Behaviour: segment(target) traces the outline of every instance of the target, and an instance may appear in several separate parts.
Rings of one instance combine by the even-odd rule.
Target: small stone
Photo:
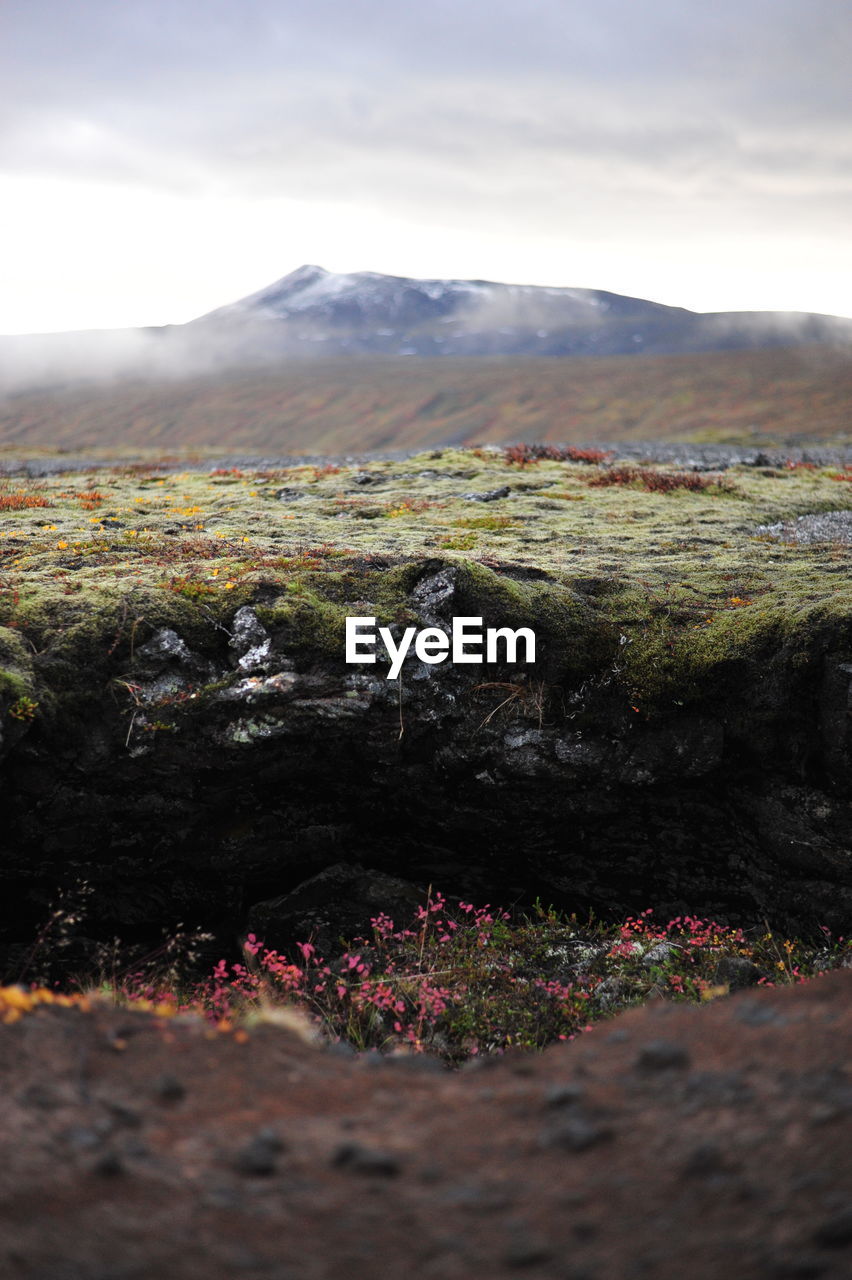
[[[153,1092],[156,1099],[161,1102],[171,1104],[181,1101],[186,1095],[185,1086],[174,1076],[170,1074],[164,1074],[157,1079],[154,1085]]]
[[[573,1152],[582,1152],[613,1138],[614,1134],[612,1129],[594,1120],[581,1116],[574,1116],[556,1126],[547,1129],[542,1133],[540,1144],[545,1147],[560,1147]]]
[[[595,995],[602,1008],[607,1010],[615,1008],[631,995],[632,991],[631,985],[626,979],[612,975],[600,982],[595,990]],[[630,1033],[616,1029],[607,1036],[607,1040],[614,1043],[621,1043],[627,1041],[630,1037]]]
[[[332,1159],[333,1166],[369,1176],[396,1176],[400,1171],[400,1163],[395,1155],[375,1149],[366,1147],[358,1143],[344,1143],[337,1147]]]
[[[761,970],[752,962],[745,957],[728,956],[720,959],[714,972],[713,981],[718,984],[727,984],[731,991],[740,990],[757,984],[762,976]]]
[[[557,1084],[549,1087],[545,1094],[545,1104],[550,1107],[561,1107],[573,1105],[579,1102],[583,1099],[585,1091],[581,1086],[574,1084]]]
[[[109,1104],[109,1109],[117,1124],[123,1125],[128,1128],[139,1128],[142,1123],[142,1118],[138,1110],[119,1102],[114,1102]]]
[[[411,596],[416,607],[424,620],[430,623],[438,623],[445,614],[451,613],[453,599],[455,594],[457,570],[453,568],[447,568],[423,579],[412,589]]]
[[[119,1155],[113,1151],[108,1151],[101,1155],[93,1166],[93,1171],[100,1176],[108,1178],[117,1176],[124,1172],[124,1165]]]
[[[253,670],[262,665],[271,656],[271,641],[266,630],[260,622],[253,608],[244,605],[235,613],[231,626],[231,636],[229,642],[229,648],[240,670],[247,671]]]
[[[661,942],[652,946],[644,955],[641,961],[642,966],[646,968],[652,968],[657,965],[665,964],[671,957],[675,951],[675,947],[671,944],[667,942]]]
[[[172,628],[160,628],[154,636],[137,650],[138,655],[145,658],[164,659],[169,659],[185,662],[191,660],[191,654],[185,643]]]
[[[472,1181],[467,1181],[450,1186],[441,1196],[441,1203],[463,1211],[479,1215],[486,1215],[503,1212],[513,1204],[513,1197],[504,1189],[485,1185]]]
[[[721,1150],[715,1142],[706,1142],[698,1145],[690,1153],[684,1165],[684,1175],[691,1177],[714,1177],[726,1170]]]
[[[483,492],[472,492],[463,494],[462,498],[467,501],[486,502],[490,502],[503,499],[509,496],[511,491],[510,486],[503,486],[494,490]]]
[[[649,1073],[674,1069],[681,1070],[688,1068],[690,1062],[688,1053],[682,1046],[670,1041],[660,1040],[655,1040],[649,1042],[641,1048],[635,1062],[636,1069]]]
[[[239,1172],[252,1176],[269,1176],[275,1172],[278,1157],[284,1149],[284,1144],[273,1130],[263,1129],[248,1142],[237,1155],[236,1166]]]

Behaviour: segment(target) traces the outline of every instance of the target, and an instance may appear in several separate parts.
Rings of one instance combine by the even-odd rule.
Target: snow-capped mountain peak
[[[452,298],[481,296],[493,290],[506,287],[477,281],[405,278],[373,272],[335,273],[313,264],[306,264],[265,288],[211,314],[217,316],[252,313],[282,318],[308,309],[332,309],[335,302],[357,303],[361,309],[376,310],[399,311],[403,298],[407,298],[410,305],[416,296],[433,303]]]
[[[364,354],[444,356],[451,355],[604,355],[707,350],[733,346],[786,345],[800,341],[848,340],[849,323],[817,317],[703,315],[641,299],[585,288],[508,284],[472,279],[420,279],[368,272],[333,273],[315,264],[305,264],[259,291],[208,314],[188,327],[232,331],[234,344],[275,357]]]

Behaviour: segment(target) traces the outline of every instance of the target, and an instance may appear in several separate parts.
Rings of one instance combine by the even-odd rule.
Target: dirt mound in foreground
[[[852,973],[839,972],[796,987],[745,993],[700,1009],[659,1002],[629,1013],[541,1056],[509,1056],[454,1075],[424,1058],[355,1057],[310,1045],[293,1032],[269,1025],[247,1035],[210,1031],[201,1024],[94,1007],[92,1012],[46,1007],[0,1029],[0,1274],[13,1280],[216,1280],[296,1280],[523,1275],[578,1280],[621,1278],[843,1277],[852,1269],[852,1085],[846,1068],[852,1048]]]

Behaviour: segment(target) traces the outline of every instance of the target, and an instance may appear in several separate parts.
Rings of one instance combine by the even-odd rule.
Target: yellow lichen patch
[[[50,1005],[61,1007],[75,1007],[84,1010],[90,1009],[90,1002],[87,997],[77,994],[67,995],[59,994],[45,988],[33,988],[29,989],[19,986],[0,987],[0,1022],[7,1024],[16,1022],[25,1014],[43,1006]]]

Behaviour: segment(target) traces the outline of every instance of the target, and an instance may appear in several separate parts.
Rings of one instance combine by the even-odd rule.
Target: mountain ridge
[[[274,326],[280,340],[296,345],[321,344],[324,354],[475,355],[617,355],[647,352],[654,354],[836,342],[852,344],[852,319],[794,312],[698,312],[628,295],[586,288],[511,284],[479,279],[398,277],[374,272],[334,273],[307,263],[266,287],[190,322],[189,328],[233,323]]]
[[[600,290],[476,280],[402,277],[373,272],[334,273],[314,264],[306,264],[253,293],[181,325],[0,337],[0,392],[142,377],[155,379],[194,376],[231,370],[266,368],[323,357],[557,357],[685,354],[807,346],[826,346],[852,350],[852,319],[797,312],[701,312]]]

